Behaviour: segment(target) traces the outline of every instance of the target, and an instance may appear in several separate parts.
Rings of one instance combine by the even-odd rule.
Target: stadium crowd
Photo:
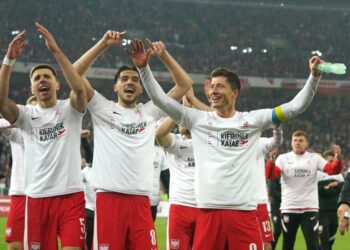
[[[279,77],[305,77],[306,72],[305,61],[310,55],[311,51],[321,50],[323,57],[330,61],[344,61],[346,54],[342,52],[349,50],[349,11],[330,11],[322,9],[312,9],[259,6],[248,6],[208,3],[196,3],[184,1],[132,1],[120,0],[117,5],[111,0],[85,1],[81,0],[73,1],[65,1],[59,5],[53,0],[45,1],[45,6],[39,1],[26,1],[18,5],[15,0],[1,2],[0,7],[7,10],[3,15],[3,24],[0,28],[1,34],[7,34],[0,37],[0,44],[7,44],[13,31],[24,29],[32,30],[31,23],[38,21],[45,24],[55,34],[65,34],[58,37],[58,41],[69,56],[71,60],[75,60],[103,34],[106,29],[125,30],[129,32],[127,39],[139,38],[165,41],[169,48],[177,57],[187,71],[193,73],[207,73],[218,65],[234,69],[241,75]],[[53,58],[49,53],[40,51],[42,41],[38,39],[38,35],[34,33],[27,36],[29,43],[28,49],[21,59],[26,61],[53,62]],[[114,68],[128,62],[128,58],[118,49],[112,50],[101,57],[95,66]],[[155,69],[160,68],[164,69],[160,63],[156,62]],[[1,52],[5,52],[2,45]],[[245,48],[247,53],[242,53]],[[119,6],[129,6],[124,8]]]

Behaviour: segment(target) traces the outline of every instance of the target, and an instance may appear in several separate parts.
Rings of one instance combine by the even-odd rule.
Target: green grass
[[[167,219],[165,218],[157,218],[156,221],[156,226],[158,238],[158,246],[159,250],[165,250],[166,242],[166,227]],[[349,250],[350,248],[350,232],[349,232],[344,236],[337,235],[337,236],[333,250]],[[6,250],[6,244],[4,239],[6,219],[5,217],[0,217],[0,250]],[[299,230],[294,250],[306,250],[306,249],[303,237],[300,231]],[[282,238],[280,238],[279,241],[277,249],[281,249]]]

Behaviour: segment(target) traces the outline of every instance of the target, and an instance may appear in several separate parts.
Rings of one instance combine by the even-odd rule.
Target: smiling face
[[[231,107],[234,105],[238,96],[239,92],[238,90],[233,90],[228,82],[226,77],[224,76],[216,76],[218,77],[213,77],[211,82],[209,86],[209,96],[211,100],[212,104],[212,107],[216,109],[223,109]]]
[[[143,90],[140,82],[140,78],[138,72],[130,69],[129,69],[122,71],[117,79],[117,81],[115,85],[114,86],[114,91],[117,92],[118,96],[118,103],[125,107],[132,107],[136,106],[136,102],[137,98],[142,92]]]
[[[57,98],[56,93],[56,92],[59,88],[59,84],[56,77],[50,69],[46,68],[38,68],[31,72],[31,92],[36,96],[39,103],[42,102],[49,102],[53,101],[55,102]]]

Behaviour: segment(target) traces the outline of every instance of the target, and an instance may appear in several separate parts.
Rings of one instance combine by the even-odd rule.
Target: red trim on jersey
[[[269,160],[268,160],[266,164],[265,173],[266,178],[269,179],[275,179],[281,176],[282,172],[281,168],[280,168],[274,164],[276,163]]]
[[[342,159],[331,162],[329,162],[324,166],[323,171],[330,175],[335,175],[340,173],[343,167],[344,163]]]

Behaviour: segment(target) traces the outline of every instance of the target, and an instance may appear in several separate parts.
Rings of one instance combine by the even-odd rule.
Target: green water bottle
[[[325,62],[317,65],[317,69],[319,72],[326,73],[330,73],[337,74],[341,75],[346,73],[346,65],[345,65],[342,63],[335,63]]]

